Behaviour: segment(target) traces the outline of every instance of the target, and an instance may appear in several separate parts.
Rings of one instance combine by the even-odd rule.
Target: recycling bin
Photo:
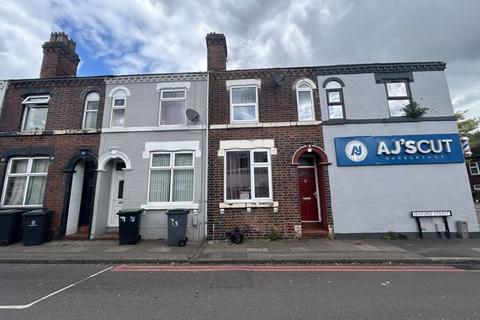
[[[117,214],[119,217],[119,245],[132,245],[137,244],[141,237],[139,233],[140,229],[140,223],[141,215],[144,210],[142,209],[126,209],[118,212]]]
[[[186,231],[188,218],[189,210],[179,209],[173,209],[166,212],[167,217],[168,231],[168,235],[167,240],[168,246],[178,246],[182,247],[185,246],[188,239],[186,235]]]
[[[49,240],[49,229],[52,213],[50,209],[43,208],[39,209],[36,209],[23,213],[23,245],[26,246],[39,245]]]
[[[20,238],[19,236],[22,217],[23,210],[15,209],[4,209],[0,211],[0,245],[8,245],[12,243],[17,242]]]

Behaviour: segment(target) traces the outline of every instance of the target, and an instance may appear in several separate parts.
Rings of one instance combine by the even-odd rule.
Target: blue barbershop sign
[[[334,139],[338,166],[361,166],[384,165],[425,164],[458,163],[462,163],[464,158],[459,136],[458,134],[431,134],[427,135],[410,135],[388,136],[367,136],[345,137],[338,137]]]

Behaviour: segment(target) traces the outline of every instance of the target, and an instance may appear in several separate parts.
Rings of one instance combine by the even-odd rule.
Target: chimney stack
[[[80,60],[78,55],[76,52],[76,43],[63,32],[52,32],[50,36],[50,40],[44,43],[42,47],[43,49],[43,57],[40,75],[40,78],[71,77],[75,77],[77,73],[77,67]]]
[[[210,33],[206,35],[207,53],[207,71],[217,71],[226,70],[227,54],[227,48],[225,35],[220,33],[219,34],[215,33]]]

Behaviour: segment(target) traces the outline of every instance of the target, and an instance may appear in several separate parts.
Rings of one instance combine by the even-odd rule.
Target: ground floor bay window
[[[271,168],[270,150],[254,149],[256,150],[229,150],[225,152],[225,200],[232,202],[255,201],[271,201],[272,197]]]
[[[157,152],[151,154],[150,165],[150,177],[148,203],[193,203],[194,179],[194,156],[193,152]]]
[[[8,164],[4,187],[2,197],[2,206],[42,206],[45,193],[48,170],[49,162],[49,158],[43,158],[11,158]]]

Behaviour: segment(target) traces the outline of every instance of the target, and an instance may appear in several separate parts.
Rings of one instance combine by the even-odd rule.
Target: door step
[[[88,240],[88,229],[87,232],[77,232],[73,234],[67,235],[64,236],[65,241],[66,240]]]
[[[329,234],[328,230],[324,229],[320,222],[302,222],[302,238],[308,239],[321,238],[327,239]]]
[[[118,232],[109,232],[105,233],[98,235],[93,238],[96,240],[118,240],[119,238]]]

